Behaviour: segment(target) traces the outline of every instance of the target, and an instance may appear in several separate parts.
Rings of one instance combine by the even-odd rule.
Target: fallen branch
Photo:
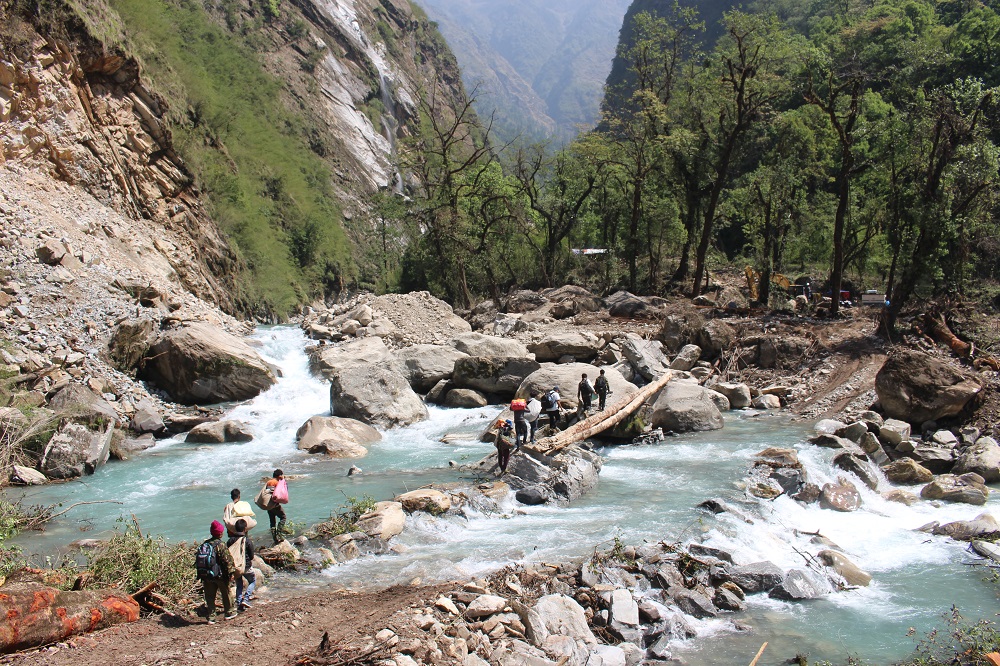
[[[97,500],[95,501],[84,501],[75,503],[58,512],[45,517],[42,521],[38,523],[39,526],[49,521],[66,513],[77,506],[88,505],[110,503],[122,505],[123,501],[111,500]],[[31,529],[38,529],[34,526],[31,526]]]
[[[768,644],[767,642],[764,642],[749,666],[756,666],[759,660],[762,655]]]

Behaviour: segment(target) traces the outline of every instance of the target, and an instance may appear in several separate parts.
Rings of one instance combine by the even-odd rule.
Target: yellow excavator
[[[750,299],[753,303],[759,299],[759,288],[760,274],[748,264],[745,268],[746,281],[750,296]],[[781,287],[787,291],[790,290],[792,284],[790,280],[782,274],[774,273],[771,277],[772,284]]]

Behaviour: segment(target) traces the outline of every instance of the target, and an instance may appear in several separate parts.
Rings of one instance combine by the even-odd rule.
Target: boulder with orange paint
[[[0,653],[7,653],[62,641],[72,636],[102,629],[118,624],[137,621],[140,611],[138,603],[129,596],[113,590],[75,591],[64,591],[38,583],[9,583],[0,588]]]

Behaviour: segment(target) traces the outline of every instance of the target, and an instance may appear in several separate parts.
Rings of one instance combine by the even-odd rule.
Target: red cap
[[[218,537],[222,535],[224,531],[224,526],[218,521],[216,520],[212,522],[210,528],[210,532],[213,537]]]

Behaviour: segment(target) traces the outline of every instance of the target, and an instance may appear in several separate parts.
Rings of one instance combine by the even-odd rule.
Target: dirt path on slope
[[[394,587],[374,593],[355,594],[320,590],[313,593],[278,601],[261,600],[236,619],[209,625],[200,617],[178,620],[163,616],[145,618],[137,622],[74,638],[64,643],[34,651],[3,657],[0,663],[28,666],[68,665],[77,666],[151,666],[210,662],[221,665],[276,665],[292,663],[296,657],[317,647],[324,633],[328,632],[331,643],[360,644],[383,628],[402,629],[404,625],[400,620],[412,606],[423,606],[454,586],[448,585],[423,587]]]

